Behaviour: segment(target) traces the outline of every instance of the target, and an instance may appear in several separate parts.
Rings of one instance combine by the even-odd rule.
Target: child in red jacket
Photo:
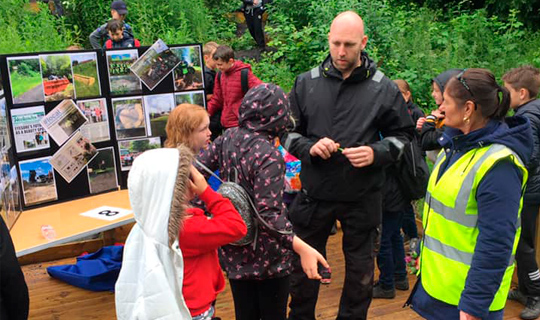
[[[216,63],[216,67],[221,71],[216,76],[212,98],[208,104],[208,111],[211,116],[218,111],[222,109],[221,123],[224,129],[238,126],[238,110],[246,92],[250,89],[262,83],[253,73],[250,65],[238,60],[234,60],[234,52],[230,47],[222,45],[217,48],[213,55],[213,59]]]
[[[247,229],[242,219],[230,201],[212,190],[208,185],[203,175],[191,166],[188,193],[185,200],[191,200],[196,196],[204,202],[207,210],[212,216],[208,217],[202,209],[191,207],[186,210],[188,217],[184,222],[179,235],[180,248],[184,259],[184,279],[182,292],[187,306],[193,319],[200,320],[211,319],[214,313],[213,305],[218,293],[224,290],[225,282],[218,260],[217,249],[241,238],[246,235]],[[200,106],[188,104],[180,104],[170,114],[166,129],[168,138],[165,143],[165,147],[174,148],[181,144],[189,147],[195,155],[202,149],[206,148],[210,140],[209,117],[205,109]]]

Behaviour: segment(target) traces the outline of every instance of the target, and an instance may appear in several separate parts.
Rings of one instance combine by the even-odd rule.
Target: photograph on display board
[[[66,99],[70,99],[75,97],[74,94],[73,75],[70,54],[53,54],[51,55],[39,55],[41,65],[43,84],[43,89],[45,97],[45,102],[60,101]]]
[[[130,68],[151,91],[180,63],[179,57],[173,53],[161,39],[158,39]]]
[[[43,158],[28,160],[19,162],[19,167],[21,178],[23,193],[23,197],[25,206],[29,206],[57,200],[57,195],[55,179],[52,166],[49,161],[51,157],[43,157]]]
[[[200,46],[196,45],[193,46],[171,47],[171,51],[180,59],[180,64],[174,69],[173,78],[175,91],[179,91],[201,89],[203,88],[203,74],[201,57]]]
[[[121,170],[124,171],[130,170],[130,169],[135,158],[136,158],[145,151],[152,149],[161,148],[161,139],[158,137],[151,137],[149,138],[121,141],[118,142],[120,156]]]
[[[21,153],[49,148],[49,135],[40,123],[41,119],[45,116],[44,106],[37,106],[35,107],[30,107],[11,110],[11,114],[12,126],[14,134],[15,146],[17,153]]]
[[[175,104],[177,105],[185,103],[199,105],[204,107],[205,97],[204,91],[193,91],[195,92],[177,93],[175,95]]]
[[[130,67],[138,58],[138,50],[123,50],[121,51],[106,51],[108,69],[110,85],[110,90],[112,95],[137,94],[142,93],[142,87],[139,78],[131,71]]]
[[[122,98],[112,99],[114,117],[116,134],[117,139],[127,139],[137,137],[144,137],[147,135],[146,120],[145,114],[143,106],[143,101],[142,97],[132,97],[130,98]]]
[[[98,154],[88,163],[87,168],[89,184],[90,193],[94,194],[106,191],[118,189],[118,182],[116,172],[116,165],[114,151],[113,147],[98,149]]]
[[[73,180],[98,153],[96,148],[91,144],[90,140],[82,135],[80,131],[78,131],[50,158],[50,163],[59,174],[69,183]]]
[[[89,53],[71,54],[71,58],[73,71],[73,75],[75,87],[75,95],[77,99],[87,98],[101,96],[101,91],[99,75],[97,65],[97,56],[95,52],[87,52]]]
[[[157,95],[150,95],[144,97],[144,106],[146,113],[147,120],[149,131],[148,135],[155,136],[161,136],[165,137],[166,133],[165,129],[168,119],[170,113],[175,107],[175,100],[173,94],[161,94]]]
[[[40,61],[38,56],[29,56],[27,57],[19,57],[7,58],[7,62],[11,87],[13,102],[15,104],[43,102],[44,100],[43,80],[42,79]]]
[[[42,118],[40,122],[43,127],[59,146],[60,146],[83,125],[89,121],[71,99],[63,100],[63,101],[59,104],[44,117]]]
[[[79,108],[88,120],[89,121],[80,128],[81,132],[84,136],[89,138],[92,143],[106,141],[110,140],[110,136],[108,114],[105,97],[100,99],[86,100],[79,100],[77,104]]]

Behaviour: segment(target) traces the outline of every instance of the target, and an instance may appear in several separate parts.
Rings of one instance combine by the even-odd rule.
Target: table
[[[61,244],[73,241],[98,233],[119,227],[129,223],[134,222],[133,214],[128,215],[112,221],[108,221],[82,216],[79,214],[103,206],[114,207],[126,209],[131,209],[129,201],[128,190],[116,191],[34,209],[23,211],[10,231],[14,244],[17,257],[19,257]],[[49,225],[53,227],[56,233],[56,239],[49,241],[44,238],[41,232],[41,225]]]

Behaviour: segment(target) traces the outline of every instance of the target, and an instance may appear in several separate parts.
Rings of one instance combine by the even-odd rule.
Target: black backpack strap
[[[221,71],[218,71],[217,76],[218,81],[221,85]]]
[[[245,68],[243,69],[241,69],[241,85],[243,94],[245,95],[249,89],[248,76],[249,69]]]

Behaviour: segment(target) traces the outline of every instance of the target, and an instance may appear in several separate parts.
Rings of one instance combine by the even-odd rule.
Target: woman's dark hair
[[[466,69],[461,73],[449,80],[446,86],[446,93],[461,105],[464,105],[466,101],[471,101],[475,103],[475,108],[479,108],[483,118],[501,120],[504,118],[510,107],[510,94],[508,90],[497,83],[495,77],[488,69],[475,69]]]

